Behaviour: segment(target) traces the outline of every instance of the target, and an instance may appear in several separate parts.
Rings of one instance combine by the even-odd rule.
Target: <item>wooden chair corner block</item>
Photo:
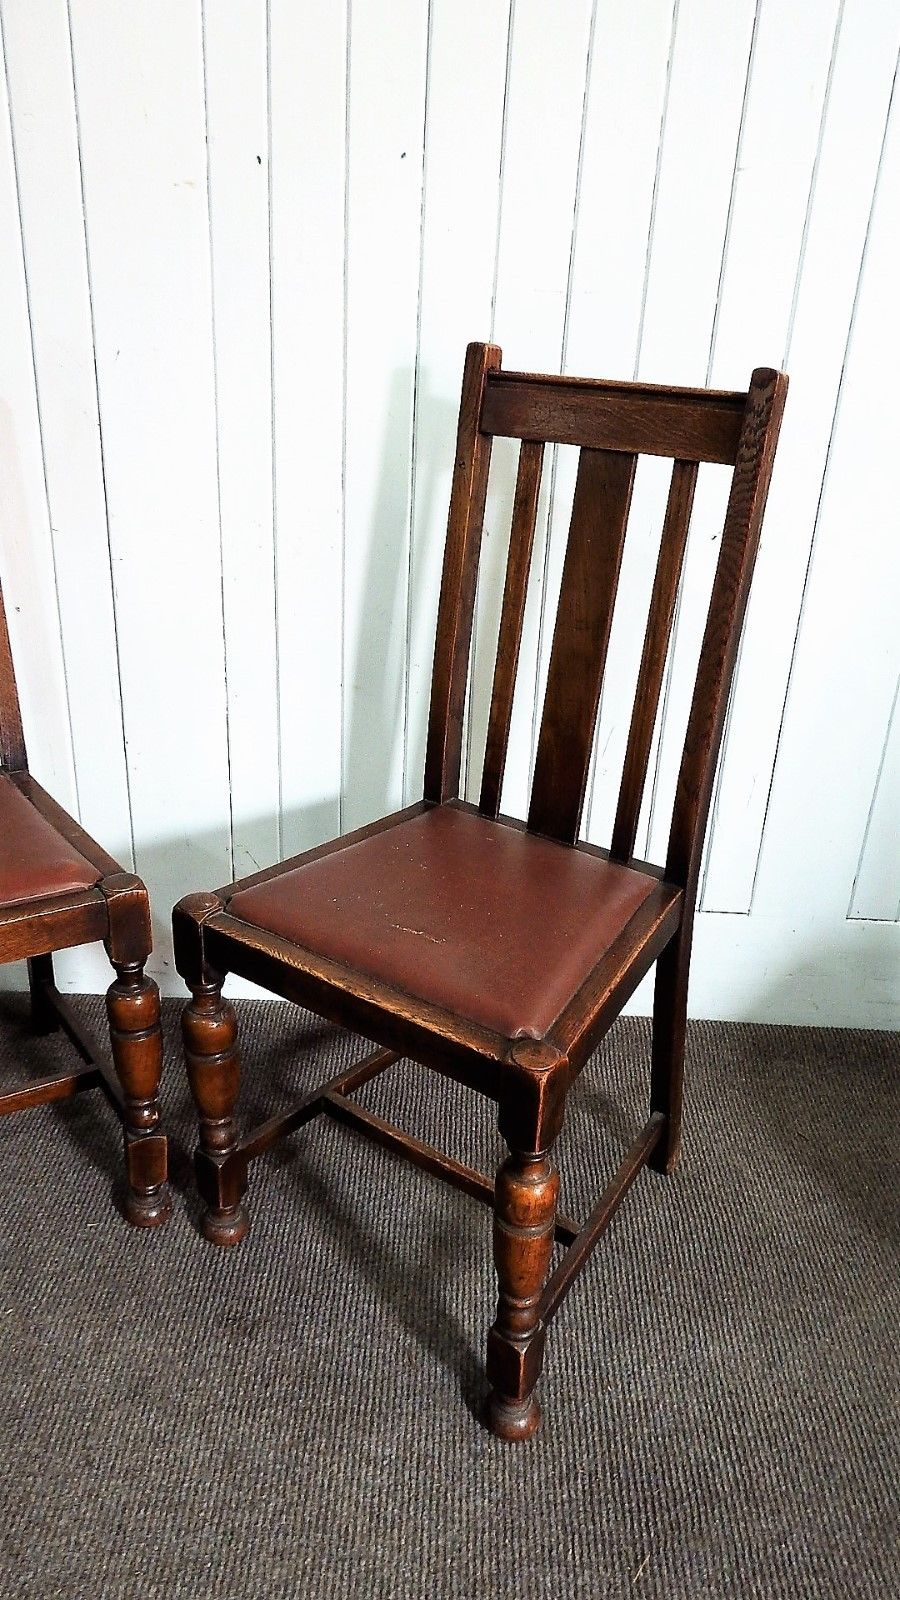
[[[360,1133],[493,1207],[498,1306],[488,1338],[488,1425],[500,1439],[524,1439],[535,1431],[545,1330],[642,1166],[670,1173],[680,1153],[687,985],[698,874],[721,735],[787,386],[784,374],[757,369],[745,394],[504,372],[496,346],[472,344],[466,357],[439,607],[422,801],[214,893],[189,896],[174,912],[176,963],[193,994],[182,1018],[188,1073],[200,1120],[197,1178],[205,1202],[204,1233],[214,1243],[234,1244],[246,1235],[248,1165],[275,1143],[321,1114]],[[571,1085],[637,985],[656,962],[648,1119],[583,1227],[560,1214],[552,1153]],[[610,849],[582,843],[579,833],[637,459],[644,452],[674,461]],[[677,786],[667,858],[661,868],[634,858],[635,841],[699,468],[706,461],[732,467],[731,487]],[[220,990],[232,971],[373,1041],[375,1051],[247,1135],[238,1128],[239,1057],[234,1012]],[[580,454],[527,821],[501,815],[500,805],[544,451],[546,444],[577,445]],[[404,1057],[494,1099],[508,1154],[493,1181],[411,1136],[354,1102],[353,1093]],[[460,798],[462,734],[482,527],[493,436],[521,441],[479,805]],[[554,1242],[568,1247],[551,1272]]]
[[[28,960],[32,1026],[41,1034],[62,1028],[81,1062],[64,1074],[51,1075],[0,1092],[0,1116],[68,1098],[88,1088],[102,1087],[123,1125],[126,1174],[125,1216],[136,1227],[155,1227],[165,1222],[172,1210],[167,1181],[167,1141],[161,1129],[158,1096],[162,1064],[159,993],[156,984],[143,971],[152,943],[147,889],[135,875],[124,871],[52,798],[29,773],[3,599],[0,590],[0,963]],[[109,1044],[94,1034],[54,983],[53,953],[59,950],[102,939],[116,976],[107,993]]]

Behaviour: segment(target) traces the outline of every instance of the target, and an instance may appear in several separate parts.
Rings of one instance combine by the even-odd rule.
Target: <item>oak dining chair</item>
[[[439,607],[422,800],[372,824],[219,890],[187,897],[174,911],[176,962],[193,995],[182,1016],[187,1068],[200,1120],[196,1169],[209,1241],[236,1244],[249,1228],[244,1199],[250,1162],[319,1114],[335,1119],[492,1206],[498,1305],[487,1348],[487,1426],[505,1441],[532,1435],[540,1416],[536,1395],[547,1327],[642,1166],[671,1173],[680,1153],[688,975],[698,875],[714,775],[787,386],[784,374],[757,369],[746,393],[605,382],[505,371],[495,345],[472,344],[466,357]],[[583,1227],[557,1211],[559,1179],[551,1158],[571,1086],[631,993],[656,961],[648,1120]],[[670,457],[673,463],[611,843],[607,850],[578,840],[637,458],[642,454]],[[731,466],[730,491],[681,761],[666,861],[659,867],[634,858],[636,834],[700,463]],[[236,1119],[239,1061],[234,1009],[222,995],[223,977],[232,971],[372,1041],[376,1051],[242,1137]],[[501,815],[501,797],[545,445],[578,446],[580,452],[527,819]],[[496,1102],[508,1154],[493,1181],[369,1112],[352,1094],[401,1059],[452,1078]],[[521,440],[479,804],[460,799],[462,737],[485,497],[493,436]],[[550,1272],[555,1240],[569,1247]]]
[[[152,948],[148,892],[139,878],[119,866],[30,775],[3,597],[0,589],[0,964],[27,960],[32,1024],[39,1034],[62,1028],[81,1061],[69,1070],[0,1090],[0,1116],[67,1099],[88,1088],[102,1087],[122,1123],[125,1155],[125,1217],[136,1227],[155,1227],[165,1222],[172,1210],[167,1181],[167,1140],[161,1129],[157,1097],[162,1065],[159,992],[143,968]],[[95,1033],[54,982],[53,952],[102,939],[116,976],[107,993],[109,1044]]]

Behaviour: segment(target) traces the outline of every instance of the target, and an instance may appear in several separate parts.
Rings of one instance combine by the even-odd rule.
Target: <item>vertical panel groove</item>
[[[489,343],[494,341],[496,307],[499,281],[500,243],[503,208],[504,176],[508,122],[508,113],[515,20],[516,0],[509,0],[506,60],[501,127],[500,158],[498,172],[496,230],[494,245],[494,268],[490,312]]]
[[[490,307],[488,341],[493,343],[495,336],[496,309],[499,280],[501,225],[503,210],[504,175],[508,118],[508,113],[516,0],[509,0],[505,67],[497,189],[496,225],[493,248],[493,274]],[[478,649],[478,608],[476,603],[471,636],[467,699],[470,706]],[[468,715],[464,753],[463,778],[464,794],[472,761],[472,716]]]
[[[658,198],[674,59],[680,4],[680,0],[675,0],[672,13],[667,70],[660,120],[656,163],[646,246],[642,293],[632,377],[636,381],[639,376],[647,307]]]
[[[711,385],[720,315],[722,295],[726,271],[737,187],[737,182],[743,149],[748,104],[752,81],[762,0],[756,0],[744,85],[740,117],[721,254],[720,265],[709,345],[705,382],[707,386]]]
[[[736,186],[753,66],[760,14],[761,0],[756,0],[748,52],[729,194],[706,364],[705,381],[708,386],[711,381],[722,294],[734,208]],[[681,621],[682,585],[680,581],[677,594],[659,716],[657,740],[650,793],[647,827],[648,850],[653,833],[656,816],[662,757],[670,707],[670,699]]]
[[[802,631],[806,601],[815,554],[822,506],[827,484],[846,368],[855,326],[874,213],[881,180],[888,133],[894,106],[900,58],[898,60],[892,83],[858,271],[831,421],[822,477],[820,485],[802,586],[800,602],[790,655],[790,661],[784,688],[774,753],[772,760],[751,888],[749,912],[752,916],[766,835],[773,788],[782,742],[798,648]]]
[[[342,290],[343,308],[341,353],[342,391],[341,422],[341,543],[340,588],[341,597],[340,638],[341,681],[340,688],[340,780],[338,800],[339,832],[343,833],[345,826],[346,756],[347,709],[346,678],[347,519],[346,512],[347,457],[349,271],[349,207],[351,79],[351,63],[353,0],[345,0],[345,85],[343,222],[343,279]]]
[[[20,256],[26,303],[32,380],[39,438],[43,485],[54,585],[56,619],[59,636],[70,750],[70,771],[73,784],[76,809],[79,817],[81,812],[75,751],[74,731],[69,683],[69,665],[66,658],[59,590],[55,537],[47,471],[43,416],[34,341],[32,301],[21,199],[17,146],[12,111],[12,104],[2,7],[0,7],[0,51],[3,55],[7,102],[7,116],[20,238]]]
[[[433,0],[428,0],[426,31],[426,46],[421,175],[419,241],[419,269],[418,274],[410,449],[407,573],[406,646],[403,703],[403,732],[402,795],[406,799],[408,778],[407,766],[409,743],[410,675],[413,619],[411,601],[414,549],[413,543],[416,496],[417,446],[419,416],[423,283],[429,113],[429,96],[431,77],[431,58],[433,31]]]
[[[71,20],[71,0],[66,0],[66,27],[71,71],[79,184],[79,193],[83,232],[93,368],[94,388],[105,521],[105,531],[109,572],[119,707],[120,711],[124,774],[127,800],[131,866],[136,869],[135,836],[130,768],[125,730],[124,693],[118,610],[107,483],[106,448],[97,359],[93,280],[84,178],[78,88]]]
[[[859,849],[846,915],[847,920],[853,916],[853,908],[874,817],[888,752],[900,689],[900,675],[898,675],[886,727],[876,774],[862,838]]]
[[[282,748],[282,710],[280,630],[279,524],[276,415],[274,274],[273,257],[273,136],[272,111],[271,0],[266,0],[266,96],[269,307],[271,418],[271,490],[273,547],[272,560],[277,746],[277,845],[279,857],[284,854],[284,790]]]
[[[642,11],[640,32],[624,39],[599,32],[600,72],[593,62],[589,112],[594,124],[581,191],[589,183],[593,205],[586,215],[598,212],[603,201],[620,222],[620,239],[611,248],[595,221],[586,233],[580,223],[575,279],[571,320],[577,331],[578,355],[573,352],[567,330],[567,370],[588,373],[603,369],[603,374],[631,376],[635,374],[647,297],[650,234],[659,186],[663,120],[671,80],[677,6],[675,0],[653,0],[653,7]],[[593,840],[600,807],[611,802],[610,775],[617,766],[616,750],[610,763],[605,760],[616,735],[622,694],[618,679],[626,677],[625,694],[634,687],[623,659],[621,629],[614,630],[608,671],[601,694],[597,725],[603,736],[595,741],[587,790],[584,835]],[[643,540],[643,503],[653,470],[638,473],[632,537],[624,576],[623,612],[630,603],[636,575],[652,558],[649,541]],[[593,307],[592,284],[602,288],[605,305]],[[609,836],[605,821],[595,835],[604,844]],[[648,544],[646,563],[636,564],[643,543]],[[626,150],[620,154],[619,141],[624,135]]]
[[[827,121],[844,11],[845,0],[840,0],[833,34],[830,58],[819,123],[819,131],[816,151],[811,171],[800,246],[795,277],[794,288],[786,333],[782,363],[782,370],[787,370],[801,288],[809,231],[821,161],[825,130]]]
[[[576,178],[565,293],[560,351],[560,372],[566,373],[571,300],[578,230],[579,210],[597,11],[597,0],[593,0],[587,44],[581,118],[576,166]],[[545,634],[547,606],[547,583],[550,559],[550,549],[556,491],[559,448],[555,445],[552,449],[549,492],[547,508],[547,537],[545,542],[541,591],[541,604],[537,643],[537,676],[532,711],[530,769],[530,780],[533,776],[539,732],[539,709],[540,705],[539,678]]]
[[[201,0],[200,12],[201,28],[201,51],[203,82],[203,104],[206,152],[206,191],[210,268],[210,296],[216,484],[219,542],[220,596],[222,627],[222,651],[225,698],[225,738],[228,781],[228,843],[232,878],[236,877],[234,840],[234,807],[232,774],[231,713],[228,685],[228,644],[225,602],[225,573],[221,475],[219,381],[216,321],[215,255],[213,238],[207,52],[207,29],[206,0]]]
[[[782,370],[788,370],[792,332],[798,302],[811,215],[822,150],[822,146],[844,5],[844,0],[840,0],[832,36],[829,61],[819,118],[816,148],[811,169],[789,312],[783,345]],[[727,710],[721,746],[721,753],[716,773],[708,829],[710,842],[715,836],[723,778],[728,756],[735,693],[741,676],[746,634],[740,641],[734,676],[734,686]],[[708,847],[702,868],[698,904],[704,910],[712,850]],[[756,38],[759,21],[759,6],[754,21],[754,33],[751,57],[755,54]],[[715,333],[718,331],[719,306],[717,301]],[[743,143],[743,123],[746,112],[746,94],[742,123],[741,143]],[[747,94],[750,88],[751,73],[748,68]],[[711,350],[710,374],[712,369],[712,354]]]
[[[842,0],[826,0],[820,9],[763,7],[739,186],[729,303],[723,312],[726,339],[717,341],[716,368],[730,370],[722,360],[757,359],[757,352],[782,350],[779,366],[797,368],[771,510],[746,631],[741,643],[711,807],[710,842],[702,874],[701,909],[731,909],[746,916],[777,727],[777,694],[784,679],[803,575],[797,554],[808,552],[795,530],[810,527],[827,441],[826,409],[832,404],[840,362],[832,329],[846,330],[854,284],[842,290],[841,250],[823,249],[836,192],[854,179],[868,203],[878,151],[867,153],[869,110],[857,122],[853,154],[836,129],[847,123],[847,66],[852,81],[866,64],[859,51],[859,15],[841,40]],[[855,200],[847,214],[847,240],[866,225]],[[807,94],[795,97],[796,61],[803,60]],[[823,300],[817,317],[808,308],[825,294],[846,300],[846,309]],[[754,268],[768,256],[769,270],[754,294]],[[782,557],[777,546],[790,528],[790,544]],[[832,326],[822,339],[817,338],[817,322]],[[746,317],[738,311],[738,298],[746,302]]]

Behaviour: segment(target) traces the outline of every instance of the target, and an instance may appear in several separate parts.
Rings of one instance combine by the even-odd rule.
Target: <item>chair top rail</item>
[[[488,434],[625,452],[734,465],[747,401],[747,392],[721,391],[528,374],[496,370],[487,374],[480,426]]]
[[[611,395],[638,396],[643,395],[651,399],[667,398],[689,402],[729,403],[739,412],[746,406],[748,390],[722,390],[705,387],[657,384],[635,380],[588,378],[565,374],[540,373],[502,368],[490,370],[487,382],[489,387],[502,386],[509,384],[557,385],[579,391],[602,391]]]

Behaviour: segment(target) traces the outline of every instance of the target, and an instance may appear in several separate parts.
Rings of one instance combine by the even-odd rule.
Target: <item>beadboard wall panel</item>
[[[0,82],[0,347],[2,351],[2,390],[0,394],[0,492],[2,508],[2,574],[11,642],[19,668],[19,690],[32,767],[37,777],[55,791],[64,805],[77,808],[78,801],[56,572],[56,559],[45,452],[37,391],[33,315],[40,315],[28,288],[20,181],[8,91],[9,73]],[[7,21],[4,9],[2,17],[4,39]]]
[[[133,834],[138,868],[154,887],[155,973],[171,982],[172,969],[165,907],[182,892],[186,866],[205,875],[230,870],[230,822],[210,255],[201,13],[172,0],[121,7],[112,0],[72,0],[71,20],[98,382]],[[92,598],[82,590],[78,604],[89,607]]]
[[[272,0],[269,12],[268,85],[270,114],[268,162],[271,296],[270,309],[276,566],[272,601],[276,611],[279,798],[277,812],[281,852],[291,855],[338,831],[341,825],[344,545],[345,312],[347,19],[343,5],[327,0]],[[303,694],[300,686],[315,681],[316,694]]]
[[[704,903],[707,908],[750,913],[791,674],[795,645],[805,607],[817,516],[839,413],[842,374],[847,360],[854,306],[864,264],[869,223],[889,112],[896,117],[896,77],[900,8],[895,4],[870,6],[865,0],[845,0],[839,19],[823,112],[819,147],[811,179],[792,321],[783,349],[771,358],[790,372],[791,385],[733,699],[733,738],[729,728],[709,854],[710,870]],[[881,543],[879,563],[890,564],[896,553]],[[849,529],[845,551],[848,562],[855,558]]]
[[[274,575],[273,388],[271,325],[273,283],[270,269],[269,138],[266,15],[254,0],[237,0],[226,8],[204,0],[202,19],[211,292],[216,421],[216,466],[226,680],[225,684],[230,795],[230,847],[236,875],[253,873],[257,863],[276,857],[280,847],[280,771],[277,618]],[[282,396],[282,414],[288,413],[287,397]]]
[[[155,907],[154,975],[176,994],[167,922],[172,901],[348,829],[420,793],[432,646],[463,349],[469,338],[495,338],[509,366],[740,388],[755,364],[786,366],[792,385],[716,791],[704,875],[691,1006],[697,1015],[881,1025],[900,1023],[900,871],[895,416],[898,146],[896,77],[900,0],[646,0],[578,0],[551,10],[532,0],[404,0],[401,6],[351,0],[0,0],[4,70],[0,86],[0,559],[34,771],[77,816],[148,880]],[[608,841],[667,486],[664,463],[640,463],[584,817],[587,837]],[[638,840],[663,855],[682,736],[721,525],[727,473],[702,470]],[[547,449],[503,804],[525,810],[574,483],[574,451]],[[477,796],[507,546],[515,447],[498,442],[490,480],[468,711],[466,792]],[[99,989],[103,960],[76,951],[59,963],[66,987]]]

